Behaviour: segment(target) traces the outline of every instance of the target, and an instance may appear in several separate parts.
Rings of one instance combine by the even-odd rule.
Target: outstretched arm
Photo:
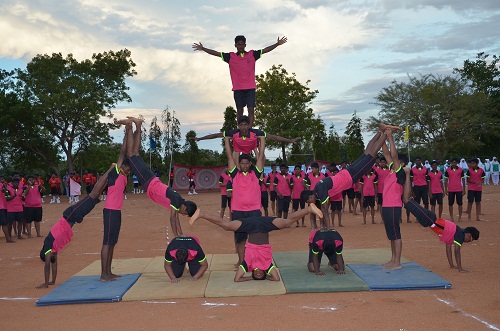
[[[170,221],[171,227],[175,237],[178,237],[183,235],[182,229],[180,224],[179,215],[178,211],[172,208],[171,211]]]
[[[294,143],[297,141],[301,139],[301,137],[297,137],[292,139],[286,138],[279,136],[270,134],[266,134],[266,138],[268,138],[268,139],[280,142],[290,143]]]
[[[264,137],[259,137],[259,143],[258,152],[257,156],[256,167],[259,171],[263,171],[265,163],[265,141]]]
[[[243,276],[245,275],[245,271],[240,267],[239,267],[236,273],[234,278],[234,282],[239,282],[248,281],[252,280],[252,277],[248,276]]]
[[[207,53],[208,54],[219,57],[220,56],[220,52],[206,48],[203,46],[201,42],[197,43],[194,43],[192,46],[193,50],[196,51],[203,51]]]
[[[452,248],[453,244],[446,244],[446,253],[450,268],[454,269],[455,268],[456,268],[453,261],[452,252]]]
[[[342,254],[337,254],[336,256],[336,260],[338,269],[336,270],[336,274],[345,274],[345,270],[344,261]]]
[[[171,262],[164,261],[164,268],[166,272],[170,279],[171,283],[175,283],[179,282],[179,279],[177,278],[176,277],[171,266]]]
[[[193,276],[192,275],[192,280],[195,281],[202,277],[205,272],[208,268],[208,263],[206,259],[204,260],[206,261],[200,262],[200,268],[197,273]]]
[[[211,139],[220,138],[224,137],[223,136],[223,133],[221,132],[219,133],[211,134],[201,137],[190,137],[188,138],[196,141],[205,140]]]
[[[230,137],[225,137],[224,140],[225,146],[225,150],[228,162],[228,167],[229,171],[232,171],[236,165],[235,161],[233,158],[232,149],[231,151]]]
[[[126,131],[120,152],[119,158],[117,162],[117,167],[120,168],[124,161],[127,156],[127,133]]]
[[[282,45],[287,42],[287,38],[284,36],[281,38],[277,37],[277,41],[276,43],[265,48],[262,51],[263,55],[265,53],[267,53],[273,50],[277,47],[281,45]]]
[[[468,272],[468,270],[463,269],[461,263],[461,246],[457,245],[455,245],[455,251],[454,249],[456,264],[457,264],[457,268],[459,271],[460,272]]]
[[[44,272],[44,283],[41,284],[36,286],[35,288],[38,289],[44,288],[48,288],[49,284],[51,265],[50,267],[51,261],[51,252],[50,252],[45,255]],[[55,282],[55,277],[53,277],[53,285]]]
[[[266,279],[272,281],[280,281],[280,277],[277,268],[276,269],[275,267],[271,269],[270,273],[267,277]]]

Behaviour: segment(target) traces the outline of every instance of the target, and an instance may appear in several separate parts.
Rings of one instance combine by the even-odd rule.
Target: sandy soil
[[[265,329],[290,330],[333,327],[337,329],[356,330],[367,328],[374,330],[452,330],[461,329],[476,330],[489,329],[500,330],[500,223],[498,216],[500,197],[500,188],[488,186],[483,194],[483,222],[461,222],[461,226],[477,225],[481,232],[480,240],[464,245],[462,251],[463,265],[470,273],[460,273],[449,268],[445,253],[445,247],[432,232],[415,223],[402,225],[403,243],[403,255],[411,261],[415,261],[453,283],[452,290],[438,290],[291,294],[275,296],[210,299],[201,298],[148,302],[129,302],[38,307],[34,305],[36,299],[48,293],[50,289],[35,290],[35,286],[43,281],[43,265],[38,256],[44,238],[19,240],[14,244],[7,244],[0,237],[0,271],[3,281],[0,291],[0,324],[2,330],[36,329],[41,330],[147,330],[180,328],[187,329],[232,329],[236,327],[261,327]],[[115,258],[153,257],[163,255],[167,242],[171,235],[168,231],[168,211],[148,200],[145,195],[129,195],[124,205],[122,229],[120,240],[115,249]],[[74,239],[59,255],[58,285],[88,265],[99,258],[102,239],[102,203],[82,223],[74,227]],[[362,216],[343,213],[344,228],[338,229],[345,241],[344,250],[359,248],[390,247],[382,224],[361,225]],[[190,227],[186,218],[182,218],[184,232],[198,236],[206,253],[233,253],[232,235],[203,220]],[[271,241],[275,251],[306,250],[309,228],[292,228],[271,233]],[[46,234],[68,205],[65,199],[60,205],[45,204],[42,231]],[[195,195],[192,199],[206,210],[217,211],[220,203],[219,192]],[[443,217],[449,216],[446,209]]]

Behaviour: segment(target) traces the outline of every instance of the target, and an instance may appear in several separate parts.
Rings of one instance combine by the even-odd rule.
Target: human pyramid
[[[123,193],[130,170],[134,173],[150,199],[170,210],[170,224],[175,237],[166,249],[164,267],[172,283],[176,283],[183,274],[187,263],[193,281],[201,277],[209,267],[198,237],[184,236],[178,214],[189,216],[191,226],[202,218],[228,231],[234,232],[235,247],[238,254],[234,282],[264,279],[279,281],[280,277],[272,261],[272,250],[269,240],[269,232],[290,227],[308,214],[321,219],[321,228],[313,227],[309,237],[309,257],[306,266],[312,274],[325,275],[320,269],[322,255],[326,255],[336,274],[345,274],[345,268],[342,254],[343,238],[330,224],[328,214],[332,198],[349,189],[373,169],[375,158],[381,149],[390,170],[384,181],[382,209],[382,214],[387,236],[391,243],[392,259],[380,267],[389,270],[401,269],[401,243],[400,222],[403,206],[414,215],[422,226],[431,228],[445,244],[450,267],[465,271],[461,266],[460,250],[463,243],[478,239],[479,231],[473,227],[461,228],[453,222],[439,218],[432,212],[424,208],[413,200],[409,168],[405,167],[406,157],[397,152],[392,134],[402,128],[381,123],[378,131],[368,143],[364,152],[358,159],[344,169],[310,184],[303,195],[304,207],[282,217],[281,211],[277,216],[262,216],[261,181],[265,159],[265,132],[251,128],[254,120],[253,110],[255,103],[255,61],[268,52],[287,42],[286,37],[278,38],[276,43],[259,51],[245,51],[246,39],[239,35],[235,39],[236,53],[222,53],[207,49],[201,43],[194,44],[193,48],[221,58],[229,64],[238,116],[238,129],[223,133],[231,194],[231,220],[224,219],[222,214],[212,214],[199,209],[194,202],[185,200],[173,189],[159,180],[139,155],[142,120],[132,117],[115,122],[125,126],[125,135],[119,158],[97,182],[90,194],[64,211],[60,220],[55,224],[46,238],[39,257],[45,262],[44,271],[45,282],[36,287],[41,289],[55,284],[57,272],[57,253],[71,241],[74,223],[81,223],[86,215],[95,207],[104,188],[108,185],[108,194],[103,211],[104,221],[104,236],[101,254],[101,281],[112,281],[121,276],[111,273],[113,250],[120,232]],[[278,194],[294,184],[294,180],[283,175],[275,178],[274,183]],[[275,140],[291,142],[298,140],[272,136]],[[243,109],[247,105],[249,116],[243,116]],[[452,255],[452,246],[455,246],[455,266]],[[198,139],[214,139],[217,134]],[[250,154],[253,150],[256,157],[255,164]]]

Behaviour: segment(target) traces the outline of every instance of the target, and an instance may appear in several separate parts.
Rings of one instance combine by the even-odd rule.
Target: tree
[[[171,111],[168,105],[162,112],[161,120],[163,127],[163,140],[165,147],[165,158],[164,156],[165,164],[169,164],[169,169],[172,165],[173,155],[178,152],[180,148],[180,144],[179,142],[181,138],[180,122],[175,115],[175,111]]]
[[[360,155],[364,153],[364,144],[362,134],[362,124],[361,119],[357,115],[355,110],[351,119],[347,125],[346,128],[345,134],[347,138],[346,141],[347,145],[346,147],[348,160],[351,162],[357,159]]]
[[[255,111],[255,122],[257,126],[269,133],[284,137],[301,137],[307,141],[311,140],[313,135],[319,124],[318,119],[314,117],[313,110],[309,106],[318,93],[318,90],[312,90],[307,86],[310,82],[309,80],[304,84],[300,83],[296,78],[295,73],[290,74],[280,65],[273,66],[264,74],[256,76],[257,86],[257,93],[259,102]],[[281,148],[285,163],[286,161],[285,144],[267,139],[266,144],[269,148]]]
[[[334,124],[332,123],[329,128],[328,136],[327,139],[327,143],[329,151],[329,156],[328,160],[335,162],[339,162],[342,160],[341,151],[343,147],[342,148],[340,137],[336,131],[335,128]]]
[[[135,64],[130,58],[131,52],[126,49],[115,52],[113,51],[95,54],[89,59],[78,62],[71,53],[64,58],[61,53],[38,55],[28,64],[26,70],[16,69],[18,88],[17,92],[21,99],[27,103],[26,109],[35,132],[30,137],[40,139],[42,146],[33,145],[31,140],[28,148],[52,167],[56,166],[55,158],[58,154],[46,146],[57,146],[66,156],[68,167],[71,172],[74,168],[73,159],[81,150],[92,144],[110,142],[109,129],[117,127],[110,123],[104,123],[100,121],[101,117],[114,118],[111,110],[119,102],[123,101],[130,102],[131,98],[127,93],[128,88],[125,83],[125,78],[135,75]]]
[[[150,144],[148,149],[151,163],[157,166],[162,163],[162,157],[161,152],[163,149],[161,142],[163,133],[159,125],[158,124],[158,120],[156,116],[154,116],[150,124],[149,133]],[[154,144],[154,149],[152,148],[152,144]]]
[[[236,128],[237,128],[237,113],[235,109],[231,106],[227,106],[224,112],[224,121],[223,125],[221,129],[221,132],[232,130]],[[224,150],[224,137],[221,142],[221,144]]]
[[[182,149],[182,156],[181,160],[186,164],[194,166],[199,164],[198,161],[200,158],[200,151],[197,143],[194,139],[195,136],[196,138],[196,132],[193,130],[191,130],[186,133],[185,138],[185,143]]]
[[[484,118],[484,113],[478,110],[487,106],[486,96],[468,91],[464,82],[452,76],[443,76],[426,75],[419,77],[408,77],[409,81],[400,83],[393,81],[389,87],[383,88],[376,98],[375,104],[381,107],[378,117],[369,117],[367,128],[376,133],[380,122],[403,126],[409,125],[411,145],[426,149],[434,158],[443,159],[447,156],[456,155],[474,155],[480,151],[482,144],[478,137],[483,121],[494,121],[489,118]],[[395,138],[399,146],[403,146],[403,136],[400,132]]]

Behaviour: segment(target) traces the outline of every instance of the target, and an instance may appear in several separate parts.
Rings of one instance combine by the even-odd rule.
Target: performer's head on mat
[[[244,115],[243,115],[238,118],[238,127],[242,135],[246,136],[248,133],[249,128],[250,130],[250,121],[248,116]]]
[[[178,263],[182,264],[186,262],[188,257],[188,250],[185,248],[181,248],[183,247],[176,249],[176,259]]]
[[[252,279],[257,280],[265,280],[267,276],[265,271],[263,270],[258,269],[260,268],[255,268],[252,272]]]
[[[480,233],[478,229],[474,227],[466,227],[464,230],[465,235],[464,242],[471,242],[474,240],[478,240],[479,238]]]
[[[244,53],[245,51],[246,43],[246,39],[243,35],[239,35],[235,37],[235,46],[237,50],[238,53]]]
[[[245,172],[251,171],[250,170],[252,163],[252,159],[249,154],[241,154],[238,159],[239,163],[239,167],[240,171]]]
[[[187,200],[183,201],[180,208],[179,209],[179,213],[183,215],[186,215],[190,217],[193,216],[197,209],[197,204],[192,201]]]

